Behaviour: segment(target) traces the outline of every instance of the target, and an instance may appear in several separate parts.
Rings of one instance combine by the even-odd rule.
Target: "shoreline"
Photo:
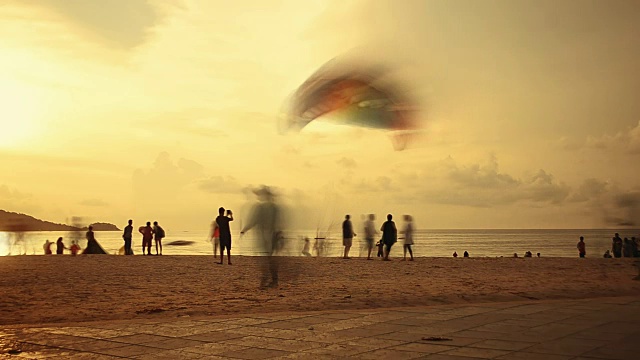
[[[232,266],[214,264],[212,256],[202,255],[162,255],[148,261],[139,255],[116,260],[111,256],[12,256],[0,258],[0,290],[4,295],[0,300],[0,325],[11,325],[76,323],[88,321],[146,319],[251,314],[263,312],[300,312],[349,309],[355,310],[468,303],[484,303],[526,300],[579,299],[585,298],[640,295],[640,282],[632,279],[639,273],[634,264],[637,259],[567,258],[539,258],[529,261],[524,258],[418,258],[414,261],[367,261],[363,258],[344,259],[325,257],[309,259],[305,257],[280,257],[280,286],[276,289],[259,290],[259,284],[264,257],[232,256]]]

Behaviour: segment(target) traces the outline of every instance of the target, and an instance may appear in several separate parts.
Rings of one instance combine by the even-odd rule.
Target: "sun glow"
[[[0,79],[0,148],[14,148],[23,145],[37,133],[37,122],[41,111],[37,91],[10,79]]]

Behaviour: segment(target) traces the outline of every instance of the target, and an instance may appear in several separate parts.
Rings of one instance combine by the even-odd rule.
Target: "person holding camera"
[[[226,210],[226,216],[225,214],[225,210],[222,206],[219,209],[219,216],[215,219],[218,229],[219,227],[219,234],[220,254],[221,258],[219,264],[223,264],[224,254],[225,247],[227,251],[228,264],[231,265],[231,256],[230,252],[231,248],[231,235],[229,222],[233,220],[233,215],[231,210]]]

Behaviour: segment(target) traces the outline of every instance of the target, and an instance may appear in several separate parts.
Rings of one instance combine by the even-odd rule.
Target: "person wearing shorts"
[[[387,217],[387,221],[382,225],[381,230],[383,235],[382,240],[385,246],[385,251],[383,260],[389,261],[389,255],[391,248],[397,241],[397,229],[394,222],[392,220],[392,215],[388,213]]]
[[[368,253],[367,260],[372,260],[371,255],[373,249],[375,245],[374,237],[378,233],[376,229],[374,224],[375,216],[374,214],[369,214],[368,219],[365,223],[364,229],[365,233],[365,237],[366,245]]]
[[[219,235],[220,253],[221,259],[219,264],[223,264],[224,253],[225,247],[227,250],[228,264],[231,265],[231,257],[230,253],[231,247],[231,235],[229,223],[231,221],[233,221],[233,216],[231,210],[227,210],[225,216],[225,210],[222,206],[219,209],[219,215],[216,219],[216,223],[219,230]]]
[[[345,247],[343,259],[349,259],[349,252],[352,245],[353,236],[357,236],[353,231],[353,227],[350,219],[350,215],[346,215],[344,221],[342,225],[343,235],[343,246]]]

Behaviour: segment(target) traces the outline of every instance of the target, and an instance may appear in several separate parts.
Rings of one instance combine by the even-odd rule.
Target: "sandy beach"
[[[92,256],[18,256],[0,257],[0,325],[58,323],[118,319],[148,319],[187,316],[247,314],[261,312],[278,312],[376,308],[534,299],[584,298],[605,296],[640,295],[640,281],[631,280],[639,272],[633,265],[633,259],[501,258],[419,258],[412,262],[395,259],[390,262],[332,258],[282,258],[281,283],[278,289],[260,290],[259,283],[263,258],[234,256],[232,266],[215,264],[210,256]]]

